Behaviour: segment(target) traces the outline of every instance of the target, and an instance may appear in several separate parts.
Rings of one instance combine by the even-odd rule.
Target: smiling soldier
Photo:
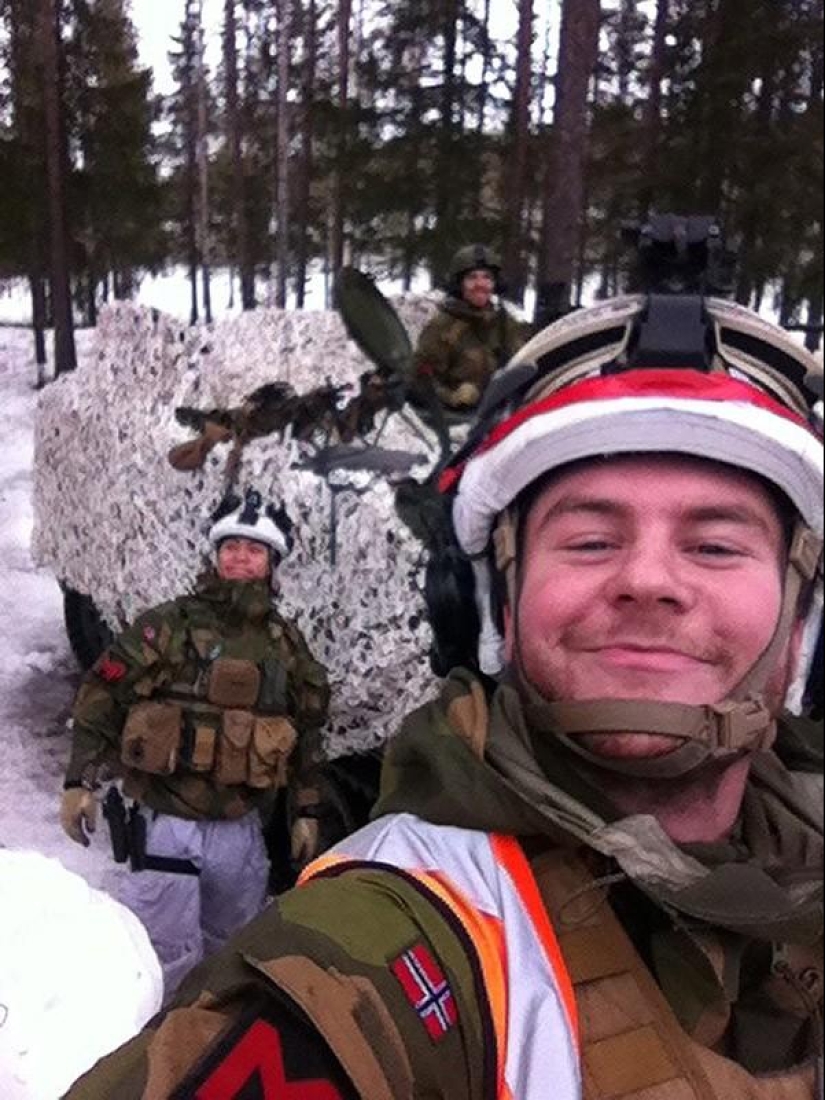
[[[449,409],[467,412],[476,407],[493,376],[524,343],[523,329],[501,301],[495,302],[502,289],[500,260],[483,244],[463,247],[453,258],[447,296],[435,315],[421,332],[415,354],[415,370],[419,377],[430,378],[443,405]]]
[[[226,941],[230,933],[261,911],[267,898],[270,869],[262,834],[262,818],[280,789],[289,786],[293,807],[293,855],[300,864],[316,853],[320,796],[314,778],[320,727],[325,719],[329,693],[324,669],[313,659],[296,627],[279,616],[274,606],[278,565],[292,547],[292,524],[283,509],[265,506],[259,493],[250,490],[243,501],[230,497],[214,516],[209,535],[215,562],[193,593],[148,611],[104,653],[84,680],[73,711],[73,743],[61,811],[62,826],[74,841],[87,846],[97,818],[97,790],[105,777],[121,777],[130,808],[128,821],[115,789],[106,797],[109,814],[121,827],[111,826],[116,860],[130,859],[130,873],[120,880],[119,897],[143,922],[162,963],[167,997],[191,967]]]
[[[178,1009],[78,1085],[71,1100],[92,1097],[105,1072],[149,1098],[203,1096],[240,1100],[245,1082],[276,1081],[287,1095],[386,1100],[815,1100],[821,1084],[822,824],[809,779],[821,764],[821,729],[816,728],[807,776],[785,766],[789,733],[805,728],[799,715],[822,687],[814,662],[822,610],[823,463],[820,407],[808,377],[816,365],[778,329],[724,301],[630,297],[570,316],[546,332],[545,368],[515,369],[497,386],[500,402],[443,476],[457,541],[474,580],[464,612],[479,624],[477,649],[448,677],[439,699],[412,713],[389,748],[375,820],[309,867],[299,887],[249,926],[183,990]],[[168,1051],[188,1041],[192,1052],[173,1060]]]

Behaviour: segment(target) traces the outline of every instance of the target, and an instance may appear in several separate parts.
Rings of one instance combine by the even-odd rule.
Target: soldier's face
[[[495,289],[495,279],[491,271],[484,269],[478,269],[467,273],[462,279],[462,296],[465,301],[476,308],[483,309],[490,305]]]
[[[268,579],[270,575],[270,550],[262,544],[244,538],[231,538],[223,541],[220,545],[217,558],[217,571],[222,580],[250,582]]]
[[[767,648],[779,619],[784,571],[784,537],[781,521],[771,496],[757,479],[713,463],[667,456],[631,457],[589,464],[561,476],[540,493],[526,518],[517,628],[510,617],[508,639],[511,655],[515,653],[514,630],[518,629],[518,660],[529,681],[549,700],[642,699],[705,705],[725,699]],[[654,755],[674,748],[671,738],[616,734],[597,735],[588,746],[607,755]],[[775,670],[774,692],[780,692],[789,659],[786,653]]]

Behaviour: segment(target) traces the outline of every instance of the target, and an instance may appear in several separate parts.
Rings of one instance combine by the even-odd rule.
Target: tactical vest
[[[761,1079],[693,1040],[681,1029],[672,1009],[583,863],[573,852],[558,850],[545,854],[531,866],[515,839],[460,828],[434,826],[406,814],[386,816],[342,843],[306,871],[302,883],[336,864],[369,859],[401,868],[438,893],[461,922],[477,952],[496,1029],[498,1048],[497,1100],[560,1100],[582,1096],[587,1100],[814,1100],[817,1068],[812,1064]]]
[[[552,919],[576,997],[582,1038],[583,1098],[591,1100],[814,1100],[818,1067],[812,1063],[787,1072],[757,1078],[737,1064],[694,1041],[681,1028],[672,1009],[582,860],[573,852],[556,849],[541,856],[531,864],[542,899]]]
[[[298,735],[287,715],[288,671],[274,655],[260,662],[217,655],[215,631],[193,629],[186,631],[185,650],[195,673],[191,681],[145,685],[152,697],[130,707],[121,738],[121,760],[128,769],[155,776],[190,775],[208,777],[220,786],[243,786],[263,790],[284,786],[287,780],[287,765]]]

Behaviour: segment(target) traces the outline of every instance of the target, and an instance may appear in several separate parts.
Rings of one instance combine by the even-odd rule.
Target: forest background
[[[586,282],[603,298],[621,289],[627,261],[620,228],[657,210],[715,215],[740,256],[734,296],[745,305],[774,307],[785,325],[806,327],[814,347],[822,330],[823,0],[222,0],[220,51],[208,51],[202,0],[162,0],[180,8],[179,31],[170,44],[171,78],[167,95],[156,92],[151,69],[141,65],[130,0],[0,0],[0,279],[27,279],[38,361],[45,362],[45,330],[54,326],[56,373],[74,367],[74,326],[94,325],[101,302],[133,297],[142,277],[182,263],[189,273],[192,322],[212,319],[212,272],[229,267],[242,309],[266,303],[303,308],[311,274],[353,263],[408,287],[425,270],[435,286],[445,282],[452,252],[463,243],[485,241],[501,251],[510,298],[533,303],[537,322],[556,317],[579,302]]]

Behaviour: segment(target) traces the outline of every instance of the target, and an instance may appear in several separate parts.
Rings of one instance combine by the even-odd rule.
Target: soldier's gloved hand
[[[299,816],[294,821],[291,832],[291,855],[293,863],[298,867],[302,868],[312,860],[318,853],[320,834],[318,818]]]
[[[85,847],[89,847],[89,836],[96,831],[97,813],[97,802],[92,792],[81,787],[76,787],[65,790],[62,797],[60,812],[61,825],[68,836],[74,841]]]

